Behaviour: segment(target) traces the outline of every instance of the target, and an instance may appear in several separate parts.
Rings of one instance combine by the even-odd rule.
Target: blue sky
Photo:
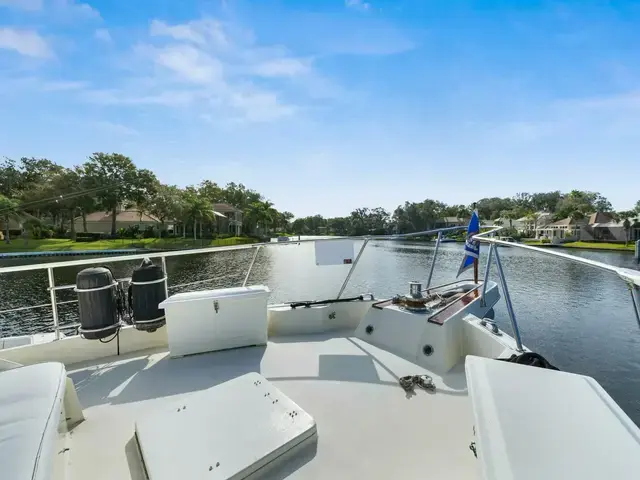
[[[640,2],[539,1],[373,0],[187,1],[157,0],[0,0],[0,156],[43,156],[69,166],[83,162],[94,150],[128,154],[138,166],[154,170],[161,181],[185,186],[209,178],[221,184],[235,180],[260,191],[280,208],[297,214],[345,215],[358,206],[393,208],[402,202],[434,198],[450,203],[469,203],[485,196],[506,196],[521,192],[580,189],[600,191],[619,209],[630,209],[640,197],[638,182],[640,149]]]

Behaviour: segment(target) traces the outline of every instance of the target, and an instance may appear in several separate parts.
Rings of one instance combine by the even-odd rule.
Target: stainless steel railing
[[[460,230],[466,227],[451,227],[399,235],[383,236],[335,237],[316,239],[302,239],[289,242],[270,242],[233,246],[215,247],[163,252],[151,252],[110,257],[100,257],[99,263],[103,264],[137,260],[141,260],[145,258],[161,259],[164,274],[168,278],[167,259],[173,257],[254,249],[254,254],[244,278],[242,285],[246,286],[260,250],[264,247],[274,247],[286,245],[293,243],[308,243],[320,240],[325,241],[331,241],[345,239],[363,240],[363,243],[340,289],[337,298],[341,297],[369,241],[376,239],[397,239],[417,237],[438,234],[439,241],[443,232]],[[60,330],[68,328],[60,326],[59,320],[58,305],[77,303],[77,299],[58,303],[56,295],[58,291],[74,289],[75,285],[56,285],[54,277],[54,270],[60,268],[93,265],[97,262],[95,258],[84,259],[38,264],[22,265],[6,267],[0,267],[0,275],[6,273],[46,270],[48,279],[48,290],[51,302],[48,304],[44,304],[0,310],[0,315],[14,312],[48,307],[52,309],[53,326],[56,338],[60,339]],[[166,280],[165,285],[166,293],[168,297],[169,288],[176,288],[201,284],[213,281],[216,279],[205,279],[169,286]],[[130,281],[130,278],[122,278],[116,280],[121,283]],[[435,265],[435,255],[433,261]]]
[[[487,227],[491,229],[472,238],[481,242],[490,244],[487,265],[485,270],[482,296],[484,299],[492,258],[495,258],[495,262],[502,288],[504,297],[518,350],[522,351],[522,345],[518,326],[502,265],[497,247],[501,245],[526,250],[540,254],[551,256],[617,274],[627,285],[630,291],[636,319],[640,328],[640,271],[615,266],[558,251],[550,247],[542,248],[518,243],[502,241],[491,236],[503,228],[499,226]]]
[[[58,309],[58,305],[77,303],[77,299],[58,303],[56,295],[57,291],[74,289],[76,285],[55,285],[54,270],[58,268],[91,265],[96,263],[96,258],[67,261],[6,267],[0,267],[0,274],[7,273],[40,270],[47,270],[48,287],[51,303],[0,310],[0,315],[15,312],[48,307],[52,309],[53,326],[56,340],[60,338],[60,331],[66,327],[60,327]],[[128,255],[113,257],[100,257],[99,263],[113,263],[151,258],[161,258],[164,275],[168,276],[166,260],[169,257],[228,251],[255,249],[255,254],[245,277],[243,287],[247,282],[259,250],[264,244],[251,244],[242,246],[220,247],[164,252],[150,252],[143,254]],[[206,279],[197,281],[174,285],[170,288],[176,288],[210,282],[215,279]],[[122,283],[130,282],[131,278],[121,278],[116,281]],[[165,292],[168,296],[168,281],[165,281]]]
[[[181,256],[255,249],[243,282],[243,287],[247,284],[260,249],[264,247],[274,247],[296,243],[339,240],[347,238],[364,241],[343,282],[336,298],[341,298],[363,253],[370,240],[390,240],[437,235],[436,245],[425,288],[429,288],[435,267],[443,233],[464,230],[464,226],[435,229],[407,234],[351,237],[334,237],[319,239],[303,239],[285,243],[274,242],[222,247],[212,247],[197,249],[137,254],[112,257],[101,257],[98,263],[113,263],[150,258],[160,258],[164,274],[168,278],[167,263],[168,258]],[[496,264],[497,271],[518,350],[523,350],[520,332],[510,296],[506,279],[497,246],[501,245],[528,250],[536,253],[553,256],[566,260],[615,273],[625,281],[630,289],[637,321],[640,327],[640,271],[618,267],[560,252],[556,250],[503,241],[490,237],[503,227],[489,227],[489,231],[473,236],[474,239],[490,245],[482,290],[482,302],[485,297],[492,261]],[[0,267],[0,275],[4,273],[40,270],[47,270],[49,292],[52,303],[1,310],[0,314],[39,308],[51,307],[56,338],[60,337],[60,330],[66,327],[60,327],[57,305],[77,303],[77,299],[58,303],[55,293],[60,290],[73,289],[76,285],[66,285],[56,286],[53,273],[56,268],[91,265],[96,263],[96,258],[84,259],[51,263],[4,267]],[[210,282],[215,279],[205,279],[170,286],[176,288]],[[122,278],[118,282],[128,282],[130,278]],[[165,287],[167,295],[169,288],[167,280]]]

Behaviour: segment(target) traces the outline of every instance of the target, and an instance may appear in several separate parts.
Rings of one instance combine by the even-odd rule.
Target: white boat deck
[[[459,364],[446,374],[439,375],[353,337],[339,337],[324,334],[296,337],[272,338],[266,347],[255,347],[170,359],[166,350],[152,350],[129,356],[113,357],[96,362],[69,366],[68,371],[76,386],[87,419],[72,431],[68,445],[68,477],[72,480],[96,480],[141,479],[137,449],[133,437],[135,420],[165,402],[173,402],[193,392],[203,390],[249,372],[258,372],[315,418],[318,431],[318,443],[296,458],[283,469],[270,472],[269,478],[326,479],[388,479],[393,478],[474,479],[479,477],[479,465],[468,445],[474,440],[471,404],[468,397],[463,364]],[[432,393],[416,388],[416,395],[408,396],[397,383],[400,376],[426,373],[432,376],[437,389]]]

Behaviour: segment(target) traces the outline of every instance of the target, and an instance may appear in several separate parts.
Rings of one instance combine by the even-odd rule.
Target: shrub
[[[34,239],[48,239],[53,238],[55,233],[52,227],[45,226],[34,226],[31,230],[31,237]]]
[[[136,238],[136,235],[141,234],[140,230],[139,225],[133,225],[126,228],[120,228],[118,231],[118,236],[121,238]]]
[[[551,239],[544,237],[540,240],[542,242],[540,243],[546,244],[551,243]]]
[[[153,226],[147,226],[144,231],[143,233],[143,237],[146,238],[154,238],[157,236],[155,227]]]

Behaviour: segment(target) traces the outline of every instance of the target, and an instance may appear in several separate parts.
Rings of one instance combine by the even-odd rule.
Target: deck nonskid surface
[[[70,479],[139,479],[132,440],[135,420],[164,402],[170,402],[252,371],[259,372],[316,419],[319,442],[287,470],[276,474],[276,478],[385,478],[423,478],[476,479],[476,461],[469,449],[473,436],[471,406],[467,395],[463,364],[442,376],[434,374],[393,354],[372,346],[356,338],[312,335],[271,339],[267,347],[254,347],[169,360],[167,351],[150,351],[127,357],[114,357],[93,365],[77,365],[69,368],[87,419],[72,432],[70,446]],[[418,389],[415,395],[408,397],[398,384],[398,376],[429,373],[437,387],[435,394]]]

